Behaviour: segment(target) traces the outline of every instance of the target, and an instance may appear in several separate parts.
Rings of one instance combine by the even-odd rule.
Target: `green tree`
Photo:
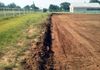
[[[90,0],[90,3],[100,3],[100,0]]]
[[[97,3],[99,1],[97,0],[90,0],[90,3]]]
[[[60,4],[60,7],[61,11],[69,11],[69,9],[70,3],[66,2],[64,2]]]
[[[7,6],[10,8],[16,8],[17,7],[15,3],[12,3]]]
[[[49,7],[49,11],[52,12],[58,12],[60,10],[59,6],[51,4]]]
[[[16,8],[21,9],[21,7],[20,6],[16,6]]]
[[[26,10],[30,10],[31,9],[29,5],[27,5],[23,8]]]
[[[33,11],[38,11],[39,9],[39,8],[35,6],[34,1],[32,5],[31,6],[31,7]]]
[[[1,8],[6,6],[5,5],[5,4],[0,2],[0,6]]]
[[[43,12],[47,12],[48,10],[49,9],[43,8]]]

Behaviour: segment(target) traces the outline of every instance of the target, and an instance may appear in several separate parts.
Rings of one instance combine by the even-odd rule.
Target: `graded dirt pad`
[[[53,59],[54,63],[53,66],[54,68],[52,69],[57,70],[100,70],[100,14],[55,14],[51,17],[52,23],[52,40],[53,38],[52,43],[52,50],[54,53]]]

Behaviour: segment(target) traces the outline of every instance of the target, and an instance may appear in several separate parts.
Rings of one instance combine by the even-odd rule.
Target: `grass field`
[[[43,21],[47,18],[47,14],[39,13],[35,13],[33,14],[29,14],[13,17],[8,18],[4,19],[1,19],[0,22],[0,68],[3,68],[15,66],[16,61],[16,57],[17,59],[19,55],[24,54],[21,52],[25,51],[26,48],[30,46],[30,44],[29,46],[30,40],[34,40],[39,34],[41,29],[41,25]]]

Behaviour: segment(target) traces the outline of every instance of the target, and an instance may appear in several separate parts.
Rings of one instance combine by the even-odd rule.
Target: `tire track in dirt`
[[[53,15],[52,17],[53,31],[52,29],[53,33],[54,34],[52,34],[54,38],[52,39],[54,39],[52,47],[53,47],[52,49],[54,52],[54,56],[55,66],[54,66],[56,70],[98,70],[100,69],[100,65],[99,67],[100,64],[99,59],[100,61],[100,56],[96,55],[95,51],[94,53],[95,50],[91,44],[90,46],[90,42],[89,44],[88,40],[84,39],[84,37],[81,37],[80,34],[79,34],[75,31],[73,27],[75,24],[71,21],[74,21],[70,19],[68,15]]]
[[[89,52],[90,50],[91,55],[95,57],[99,62],[100,58],[100,57],[98,57],[94,51],[95,51],[95,50],[91,44],[90,44],[88,40],[86,40],[86,38],[77,32],[76,31],[73,26],[75,26],[75,24],[74,24],[70,22],[70,23],[66,25],[67,26],[62,28],[65,28],[70,31],[70,33],[75,37],[73,38],[77,38],[77,40],[78,40],[83,43],[84,43],[85,46],[84,46]],[[70,18],[68,19],[69,18],[67,18],[69,21],[74,21],[69,19],[72,19]]]

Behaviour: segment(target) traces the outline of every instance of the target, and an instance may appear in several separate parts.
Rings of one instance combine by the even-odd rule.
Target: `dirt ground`
[[[86,14],[60,14],[58,15],[56,14],[51,17],[52,27],[52,51],[54,52],[53,59],[54,64],[53,62],[53,64],[54,70],[100,70],[100,14],[90,14],[92,15]]]
[[[39,40],[41,40],[40,41],[36,43],[35,48],[32,47],[30,51],[30,53],[22,64],[24,68],[23,70],[100,70],[100,14],[52,14],[47,20],[45,23],[44,27],[44,31],[43,31],[41,36]]]

